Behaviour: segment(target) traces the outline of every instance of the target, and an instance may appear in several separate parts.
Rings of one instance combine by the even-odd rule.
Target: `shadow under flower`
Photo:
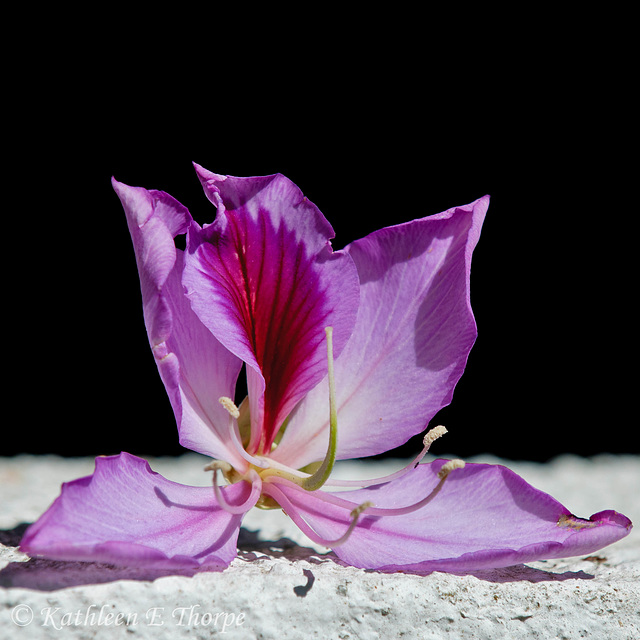
[[[318,564],[329,561],[340,562],[332,552],[322,553],[311,547],[302,546],[287,537],[282,537],[277,540],[266,540],[260,536],[260,531],[241,528],[238,540],[238,557],[246,561],[253,561],[265,557],[286,559],[292,562],[304,560],[314,564]]]
[[[210,572],[211,568],[155,569],[139,567],[120,567],[102,563],[59,561],[36,558],[31,558],[27,560],[11,561],[0,571],[0,587],[26,588],[41,591],[50,591],[84,585],[109,583],[121,580],[153,581],[163,577],[174,576],[190,577],[202,572]],[[321,553],[310,547],[302,546],[285,537],[275,540],[266,540],[260,537],[260,532],[241,528],[238,540],[238,556],[242,561],[251,562],[272,558],[281,558],[292,562],[305,561],[311,564],[323,564],[328,562],[347,567],[333,552]],[[568,571],[556,573],[523,565],[517,565],[506,568],[458,573],[454,575],[472,575],[480,580],[496,583],[525,581],[533,583],[562,581],[572,579],[594,579],[593,575],[580,571]],[[18,546],[28,524],[23,523],[10,530],[0,530],[0,544],[9,548]],[[293,590],[297,596],[304,597],[313,584],[315,578],[310,570],[304,570],[308,583]],[[378,573],[382,574],[401,573],[426,576],[434,572],[365,570],[369,573]]]
[[[571,579],[588,580],[596,577],[583,571],[567,571],[556,573],[521,564],[501,568],[460,572],[447,572],[448,575],[467,576],[473,576],[482,581],[496,583],[527,582],[535,583],[544,582],[558,582]],[[395,574],[402,573],[407,575],[428,576],[439,571],[387,570],[367,569],[366,573]],[[343,564],[337,559],[338,564]]]
[[[85,585],[109,583],[121,580],[152,581],[162,577],[180,575],[190,577],[204,569],[187,568],[183,570],[175,568],[159,569],[139,567],[121,567],[104,563],[63,561],[38,558],[29,558],[28,560],[10,561],[0,572],[0,587],[9,588],[25,588],[40,591],[49,591]],[[0,543],[6,547],[17,547],[29,524],[23,523],[10,530],[0,530]]]
[[[560,573],[556,573],[528,566],[523,564],[496,569],[476,571],[469,572],[467,575],[472,575],[481,580],[496,583],[502,583],[519,582],[524,581],[533,583],[546,582],[558,582],[568,580],[590,580],[596,577],[583,571],[565,571]]]
[[[292,562],[304,560],[312,564],[319,564],[328,562],[347,567],[351,566],[338,558],[333,552],[321,553],[310,547],[301,546],[286,537],[275,541],[267,541],[259,537],[261,532],[241,529],[238,543],[239,557],[246,561],[251,561],[266,557],[279,558],[284,558]],[[501,568],[454,573],[450,575],[471,575],[482,581],[497,583],[504,583],[524,581],[533,583],[546,582],[558,582],[572,579],[577,580],[587,580],[594,579],[594,575],[582,571],[566,571],[557,573],[522,564]],[[414,571],[389,571],[370,569],[365,573],[392,574],[403,573],[409,575],[426,576],[437,572],[429,571],[424,572]]]

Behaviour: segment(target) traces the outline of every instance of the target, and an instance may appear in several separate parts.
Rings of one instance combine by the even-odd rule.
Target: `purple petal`
[[[430,503],[416,511],[400,516],[369,515],[377,508],[399,508],[418,502],[432,491],[439,482],[437,473],[445,461],[438,460],[430,464],[421,465],[398,480],[366,489],[343,492],[332,495],[356,506],[366,501],[372,501],[375,507],[361,514],[358,525],[345,543],[335,548],[334,552],[344,561],[357,567],[374,569],[458,572],[500,567],[542,559],[566,557],[591,553],[626,536],[633,525],[626,517],[613,511],[603,511],[586,520],[577,518],[552,497],[532,487],[510,470],[499,465],[473,464],[453,471],[438,494]],[[290,487],[279,485],[298,513],[323,539],[339,539],[350,523],[349,509],[329,502],[322,492],[307,495]]]
[[[351,332],[357,311],[358,293],[357,273],[350,257],[342,252],[333,252],[329,241],[334,231],[319,210],[307,200],[293,183],[281,175],[253,178],[239,178],[220,176],[196,167],[207,196],[219,209],[214,223],[201,229],[191,225],[183,281],[193,308],[200,319],[227,348],[247,363],[253,437],[248,448],[250,452],[269,452],[278,429],[298,401],[327,374],[325,327],[333,326],[335,355],[341,351]]]
[[[339,432],[337,457],[344,459],[378,454],[404,443],[412,436],[423,431],[436,413],[451,401],[454,388],[464,370],[469,352],[476,338],[476,327],[470,304],[469,285],[471,258],[490,199],[485,197],[471,204],[408,223],[383,229],[351,244],[346,248],[356,264],[361,284],[358,316],[352,336],[335,366]],[[309,394],[292,415],[284,436],[272,457],[295,467],[322,458],[326,449],[328,422],[328,386],[325,380]]]
[[[162,288],[168,276],[174,268],[176,252],[174,241],[176,235],[186,233],[191,217],[187,209],[168,194],[160,191],[150,191],[137,187],[130,187],[112,179],[112,184],[124,208],[137,262],[142,292],[144,316],[150,343],[153,346],[164,341],[170,332],[171,322],[171,314],[162,296]]]
[[[62,560],[104,562],[123,566],[172,567],[192,567],[225,568],[236,555],[236,544],[242,515],[233,515],[219,508],[215,499],[212,487],[190,487],[173,482],[152,471],[146,461],[126,453],[115,456],[97,458],[94,474],[63,485],[61,494],[46,512],[25,532],[20,549],[30,555]],[[242,503],[250,493],[250,486],[244,481],[224,489],[225,499],[232,504]]]
[[[185,233],[191,217],[187,209],[165,193],[126,186],[114,180],[113,185],[124,207],[135,251],[141,284],[145,323],[156,362],[176,416],[182,445],[209,456],[224,459],[242,468],[247,465],[229,445],[229,415],[217,401],[222,396],[233,397],[235,384],[242,362],[220,344],[194,314],[184,294],[181,282],[183,259],[183,252],[176,249],[174,239],[177,234]]]

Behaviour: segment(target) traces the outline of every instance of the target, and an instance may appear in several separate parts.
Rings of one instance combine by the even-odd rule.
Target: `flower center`
[[[242,445],[246,438],[250,424],[246,399],[239,409],[229,397],[220,397],[219,402],[227,411],[230,417],[230,436],[242,456],[249,464],[245,472],[241,472],[225,461],[214,460],[204,468],[213,471],[213,488],[219,506],[231,513],[242,514],[253,506],[265,509],[284,508],[306,534],[313,540],[329,547],[344,543],[349,537],[356,526],[360,515],[365,511],[372,516],[395,516],[407,514],[422,508],[436,497],[450,473],[465,466],[462,460],[451,460],[442,465],[437,475],[439,481],[432,491],[418,502],[400,508],[378,508],[371,502],[367,501],[359,505],[355,505],[335,494],[320,492],[321,499],[349,510],[351,521],[345,533],[337,540],[328,541],[319,537],[302,518],[295,514],[295,510],[281,486],[286,486],[297,491],[316,491],[326,484],[330,486],[358,486],[362,488],[389,482],[402,476],[416,468],[434,441],[448,431],[441,425],[427,432],[423,440],[423,449],[417,457],[403,469],[388,476],[367,481],[353,481],[329,480],[335,463],[337,447],[337,418],[333,348],[333,327],[326,327],[329,394],[329,440],[327,452],[324,459],[313,473],[307,473],[301,470],[294,469],[263,456],[250,455]],[[227,482],[233,484],[244,480],[251,485],[250,494],[242,504],[232,505],[227,502],[218,483],[218,471],[222,472]],[[269,483],[269,491],[263,492],[263,483]]]
[[[248,403],[243,402],[239,409],[229,397],[219,397],[219,402],[227,411],[232,420],[230,427],[232,440],[241,447],[241,452],[250,464],[246,472],[241,473],[228,463],[216,460],[206,466],[205,470],[214,470],[213,484],[219,504],[226,504],[217,482],[217,471],[221,471],[227,481],[232,484],[243,480],[255,484],[257,478],[260,484],[270,478],[276,477],[285,479],[308,491],[315,491],[323,486],[329,478],[335,463],[337,444],[337,419],[335,385],[333,343],[333,328],[328,326],[325,330],[327,344],[330,426],[327,454],[314,473],[310,474],[287,467],[262,456],[249,456],[239,440],[249,423],[248,412]],[[256,506],[263,508],[281,508],[271,496],[261,495]],[[236,432],[235,424],[239,425]]]
[[[263,480],[271,476],[285,477],[308,491],[314,491],[320,489],[329,478],[335,463],[337,444],[337,419],[333,348],[333,328],[328,326],[325,330],[327,342],[329,396],[330,423],[328,449],[325,457],[318,469],[311,475],[307,477],[299,477],[281,469],[270,467],[260,472]]]

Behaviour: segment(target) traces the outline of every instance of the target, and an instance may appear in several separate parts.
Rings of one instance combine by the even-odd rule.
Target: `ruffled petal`
[[[187,209],[168,194],[158,191],[128,186],[112,179],[112,185],[124,208],[137,262],[141,286],[145,324],[152,347],[166,340],[171,331],[172,320],[170,311],[162,295],[162,288],[167,278],[174,268],[176,253],[174,239],[177,235],[186,233],[191,217]]]
[[[361,285],[359,310],[353,334],[335,365],[335,374],[339,431],[337,457],[343,459],[379,454],[404,443],[412,436],[423,431],[436,413],[451,401],[454,388],[464,370],[469,352],[476,338],[476,327],[470,304],[469,287],[471,258],[489,202],[488,195],[471,204],[408,223],[383,229],[349,245],[346,249],[356,264]],[[292,415],[285,434],[273,458],[297,468],[323,457],[328,436],[328,384],[325,379],[300,404]]]
[[[124,206],[136,256],[141,284],[145,322],[150,342],[158,368],[171,402],[177,420],[181,445],[209,456],[224,459],[242,469],[246,467],[246,463],[229,444],[230,417],[217,400],[223,396],[233,397],[235,385],[242,362],[221,345],[193,312],[185,297],[181,282],[183,263],[183,252],[175,248],[174,239],[176,235],[185,233],[192,218],[187,209],[166,193],[127,186],[114,180],[113,185]]]
[[[358,279],[353,261],[345,252],[332,252],[329,240],[334,231],[319,210],[307,200],[293,183],[281,175],[253,178],[239,178],[220,176],[195,166],[206,193],[218,210],[215,222],[201,229],[194,224],[190,227],[183,282],[192,306],[199,318],[228,349],[247,363],[252,430],[249,452],[268,453],[277,431],[297,402],[327,374],[325,327],[333,326],[334,353],[339,355],[352,330],[358,305]]]
[[[103,562],[122,566],[164,568],[190,567],[225,568],[236,555],[236,546],[242,515],[233,515],[217,506],[212,487],[190,487],[173,482],[152,471],[146,461],[126,453],[115,456],[97,458],[95,473],[63,485],[61,494],[39,520],[28,528],[21,543],[20,549],[31,556],[40,556],[58,560]],[[241,482],[223,489],[226,501],[231,504],[242,504],[252,492],[249,483]]]
[[[285,494],[297,518],[302,517],[320,537],[329,540],[341,538],[351,522],[350,510],[367,501],[373,502],[375,507],[365,510],[347,541],[333,549],[337,556],[353,566],[370,569],[461,572],[500,567],[537,560],[572,556],[591,553],[628,535],[632,525],[628,518],[613,511],[603,511],[586,520],[575,517],[554,498],[534,488],[513,472],[499,465],[471,464],[453,471],[433,500],[418,510],[402,515],[376,515],[376,509],[396,509],[416,503],[432,492],[439,482],[438,473],[445,461],[437,460],[430,464],[424,464],[397,480],[370,488],[327,495],[320,491],[310,494],[289,485],[276,485]]]

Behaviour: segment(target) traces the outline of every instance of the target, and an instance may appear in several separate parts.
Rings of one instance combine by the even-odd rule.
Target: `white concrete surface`
[[[589,460],[565,456],[545,465],[505,462],[534,485],[558,497],[575,515],[586,516],[608,507],[622,512],[633,520],[637,527],[622,541],[588,557],[533,563],[470,575],[381,573],[343,566],[327,549],[315,548],[280,511],[252,510],[244,522],[238,558],[222,573],[201,572],[194,575],[164,575],[103,565],[32,560],[15,549],[26,524],[34,521],[58,494],[60,483],[93,472],[93,460],[27,456],[0,459],[0,640],[19,638],[164,639],[225,637],[242,640],[421,638],[427,640],[563,639],[640,640],[640,457],[602,455]],[[171,479],[189,484],[208,484],[211,476],[203,473],[204,458],[191,454],[175,459],[150,459],[152,468]],[[394,462],[344,464],[344,477],[376,477],[401,466]]]

